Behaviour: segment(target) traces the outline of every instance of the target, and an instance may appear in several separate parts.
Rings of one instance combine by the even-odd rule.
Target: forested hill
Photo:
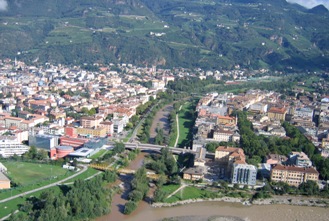
[[[8,2],[8,7],[6,11],[0,11],[0,58],[8,57],[42,62],[46,61],[58,63],[74,63],[78,64],[97,62],[101,63],[118,62],[132,63],[138,65],[155,65],[167,67],[200,67],[210,69],[228,69],[238,65],[252,69],[265,68],[299,70],[329,69],[329,13],[327,9],[321,6],[308,10],[300,6],[288,3],[284,0],[124,0],[16,0]]]

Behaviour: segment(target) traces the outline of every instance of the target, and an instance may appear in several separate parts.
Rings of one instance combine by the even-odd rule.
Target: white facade
[[[21,155],[25,153],[29,150],[30,147],[22,144],[18,142],[15,140],[0,140],[0,155],[5,158],[10,157],[14,155]]]
[[[309,108],[297,108],[294,113],[294,116],[299,117],[306,118],[311,121],[312,121],[313,117],[313,111],[314,113],[313,109]]]
[[[232,183],[235,184],[254,185],[256,185],[257,168],[253,165],[245,164],[235,164],[233,165],[232,176]]]

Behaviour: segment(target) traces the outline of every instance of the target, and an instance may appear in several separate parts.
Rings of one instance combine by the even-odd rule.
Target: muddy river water
[[[123,215],[122,212],[125,201],[124,196],[118,194],[115,195],[113,200],[111,214],[98,218],[97,221],[153,221],[162,220],[163,218],[187,216],[192,216],[204,217],[204,221],[208,216],[232,216],[241,218],[247,221],[325,221],[329,221],[329,208],[310,207],[283,205],[258,205],[246,206],[236,203],[214,202],[205,202],[183,205],[172,207],[154,208],[145,202],[141,202],[138,207],[138,209],[129,215]],[[141,166],[145,155],[141,154],[130,164],[129,168],[135,169]],[[194,221],[194,218],[189,218],[190,221]]]

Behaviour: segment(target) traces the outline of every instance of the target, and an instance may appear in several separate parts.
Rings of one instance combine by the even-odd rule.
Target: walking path
[[[167,198],[169,198],[174,195],[178,192],[183,189],[187,186],[189,186],[187,184],[183,183],[182,184],[176,191],[175,191],[166,197]]]
[[[179,130],[179,123],[178,112],[176,115],[176,119],[177,133],[176,139],[174,147],[177,147],[178,142],[179,138],[180,131]],[[181,110],[182,106],[182,104],[179,109],[179,112]]]

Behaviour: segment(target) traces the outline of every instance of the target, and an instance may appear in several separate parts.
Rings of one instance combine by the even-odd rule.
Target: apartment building
[[[5,158],[10,157],[16,155],[21,155],[28,151],[30,147],[22,144],[18,142],[16,138],[8,138],[6,139],[1,139],[0,142],[0,155]]]
[[[285,108],[281,108],[271,107],[268,111],[268,117],[272,120],[277,120],[284,121],[285,119],[285,118],[287,111]]]
[[[256,185],[257,169],[254,165],[244,164],[234,164],[233,167],[232,174],[232,178],[231,182],[234,184],[254,185]]]
[[[285,166],[278,164],[272,169],[271,174],[271,180],[275,182],[284,182],[292,186],[298,186],[302,183],[307,181],[310,180],[317,182],[318,180],[319,174],[317,170],[313,167],[306,167],[302,168],[302,167],[289,166]]]
[[[80,125],[85,128],[89,128],[98,127],[103,120],[103,118],[101,117],[81,117],[80,120]]]

